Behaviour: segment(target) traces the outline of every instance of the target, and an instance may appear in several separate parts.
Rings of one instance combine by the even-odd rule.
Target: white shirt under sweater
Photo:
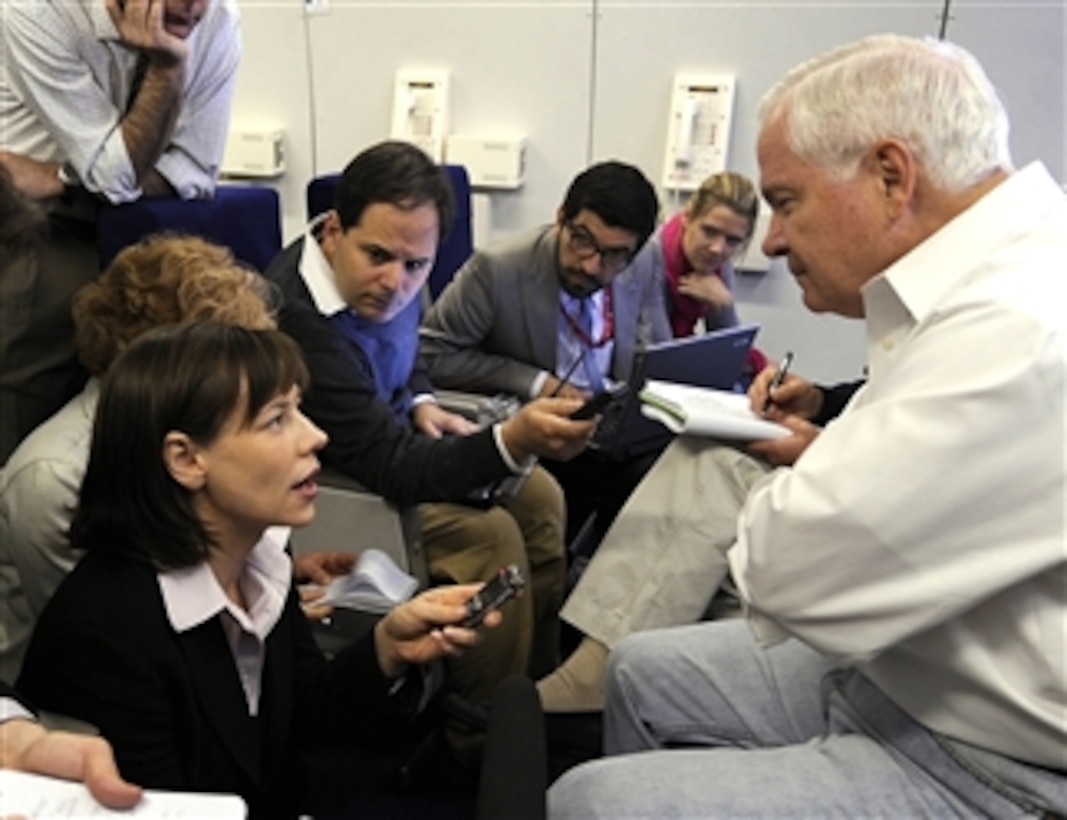
[[[122,42],[102,0],[25,1],[4,4],[0,40],[0,147],[38,160],[61,162],[88,191],[99,193],[115,204],[135,200],[141,193],[119,124],[127,106],[139,52]],[[212,0],[203,17],[185,41],[190,49],[180,112],[168,145],[155,168],[172,186],[181,199],[205,198],[213,193],[223,154],[241,50],[238,9],[235,0]]]
[[[316,237],[317,227],[327,218],[324,214],[311,221],[304,235],[304,239],[298,271],[311,296],[317,310],[324,316],[330,317],[343,310],[352,310],[344,300],[338,289],[333,271]],[[536,458],[530,457],[520,464],[511,456],[504,442],[500,423],[493,424],[492,433],[497,449],[505,463],[512,472],[518,474],[531,472],[536,463]],[[413,405],[436,401],[432,394],[418,394],[413,397]]]
[[[739,539],[729,558],[754,631],[765,644],[794,635],[819,650],[851,660],[889,697],[929,729],[1016,759],[1061,770],[1067,769],[1067,584],[1065,389],[1067,349],[1067,198],[1041,165],[1034,164],[1016,173],[865,286],[863,293],[868,337],[869,381],[837,420],[830,423],[792,469],[778,469],[754,488],[739,519]]]

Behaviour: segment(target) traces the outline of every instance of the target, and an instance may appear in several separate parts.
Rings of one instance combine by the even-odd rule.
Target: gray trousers
[[[916,723],[856,670],[842,668],[797,640],[761,650],[742,620],[728,620],[633,635],[615,648],[610,660],[604,746],[609,757],[572,768],[551,787],[547,798],[551,818],[789,818],[1036,817],[1067,812],[1067,773],[1031,766],[939,736]]]
[[[561,610],[561,618],[610,648],[633,632],[699,621],[727,573],[726,551],[735,540],[737,517],[751,486],[772,468],[738,449],[704,437],[678,437],[669,445],[628,499]]]

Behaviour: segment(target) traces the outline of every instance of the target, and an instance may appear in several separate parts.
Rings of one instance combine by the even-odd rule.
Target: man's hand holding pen
[[[821,410],[824,397],[821,389],[801,377],[790,374],[788,370],[794,356],[788,352],[779,366],[766,368],[757,375],[749,389],[750,406],[754,412],[791,429],[794,435],[782,438],[750,443],[747,448],[752,454],[762,458],[774,466],[791,466],[821,430],[809,421]]]
[[[762,410],[765,414],[770,408],[772,403],[772,394],[780,388],[787,377],[789,368],[792,362],[793,354],[791,351],[786,353],[778,366],[774,371],[770,381],[767,387],[767,394],[763,400]]]
[[[801,377],[789,373],[788,368],[792,361],[792,354],[786,354],[780,366],[766,368],[755,377],[748,391],[750,406],[755,413],[776,420],[790,415],[809,420],[815,417],[821,409],[823,401],[823,393],[818,387]]]

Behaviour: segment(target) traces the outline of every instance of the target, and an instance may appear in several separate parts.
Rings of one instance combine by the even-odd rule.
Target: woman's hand
[[[734,301],[733,295],[719,276],[713,273],[705,274],[690,273],[680,277],[678,284],[678,292],[683,295],[691,297],[706,304],[712,309],[719,311],[726,309],[733,305]]]
[[[102,738],[45,729],[35,722],[23,719],[13,719],[0,724],[0,766],[49,776],[83,782],[96,800],[103,805],[115,809],[128,809],[141,801],[142,789],[123,780],[118,771],[110,744]]]
[[[329,583],[336,577],[350,573],[354,567],[359,554],[347,552],[310,551],[293,555],[293,566],[294,578],[298,584],[310,583],[320,585],[325,585]]]
[[[313,551],[312,552],[293,554],[293,569],[295,581],[298,585],[302,609],[309,620],[320,621],[332,614],[333,606],[326,604],[315,604],[325,593],[325,588],[334,578],[350,573],[354,567],[358,554],[352,553]]]
[[[388,678],[400,677],[411,663],[423,663],[442,657],[459,655],[467,648],[476,644],[480,638],[476,630],[456,625],[467,615],[466,602],[478,592],[482,584],[445,585],[425,591],[411,600],[396,607],[377,623],[375,629],[375,641],[380,668]],[[501,614],[494,610],[485,617],[484,625],[493,627],[500,623]]]

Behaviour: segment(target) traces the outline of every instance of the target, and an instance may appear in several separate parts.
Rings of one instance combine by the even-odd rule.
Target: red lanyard
[[[604,289],[604,297],[602,301],[603,330],[599,340],[594,341],[575,318],[566,311],[561,302],[560,309],[570,328],[584,346],[591,349],[602,347],[613,339],[614,329],[614,318],[612,298],[612,291],[610,287]]]

